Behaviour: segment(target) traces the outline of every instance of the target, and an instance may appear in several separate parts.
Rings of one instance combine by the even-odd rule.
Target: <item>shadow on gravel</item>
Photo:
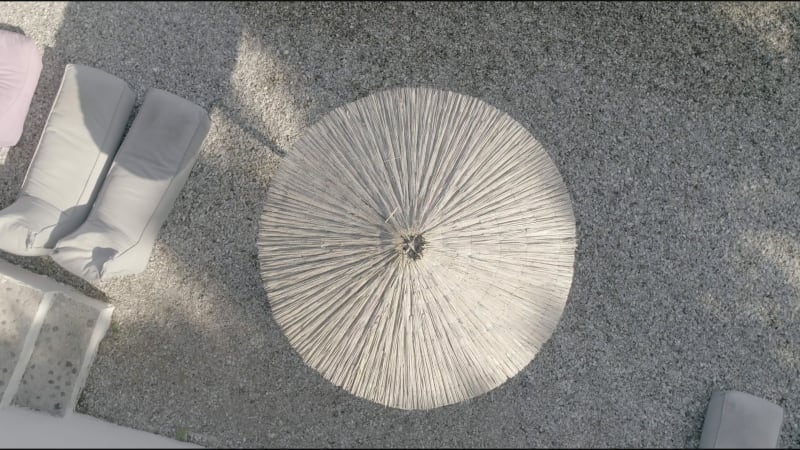
[[[19,27],[12,25],[4,23],[0,23],[0,30],[3,30],[18,33],[24,35],[25,35],[25,32]]]

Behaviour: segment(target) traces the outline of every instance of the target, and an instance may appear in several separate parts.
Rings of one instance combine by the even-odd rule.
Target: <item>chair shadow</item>
[[[3,30],[17,33],[23,35],[25,35],[25,33],[20,27],[1,22],[0,23],[0,30]]]

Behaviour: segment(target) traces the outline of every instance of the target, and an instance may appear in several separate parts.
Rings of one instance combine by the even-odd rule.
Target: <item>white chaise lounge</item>
[[[113,277],[139,273],[145,268],[160,229],[185,183],[198,156],[203,142],[210,128],[210,119],[207,112],[198,106],[173,94],[157,89],[149,89],[142,106],[120,148],[88,218],[78,229],[58,242],[51,257],[65,269],[89,281],[102,280]]]
[[[42,68],[42,58],[34,42],[29,38],[21,34],[0,29],[0,147],[10,147],[16,145],[20,139],[35,89],[36,89]]]
[[[100,70],[85,66],[71,64],[66,66],[60,87],[16,201],[0,212],[0,250],[24,256],[48,255],[57,241],[77,228],[86,218],[118,148],[137,97],[125,81]]]
[[[767,400],[740,391],[714,391],[712,395],[705,416],[699,448],[775,448],[778,442],[783,418],[783,408]]]

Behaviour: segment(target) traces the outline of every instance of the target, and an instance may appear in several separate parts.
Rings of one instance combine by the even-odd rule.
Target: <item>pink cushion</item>
[[[34,92],[37,86],[42,67],[42,60],[41,55],[33,41],[24,35],[0,29],[0,147],[9,147],[17,144],[22,134],[24,124]]]

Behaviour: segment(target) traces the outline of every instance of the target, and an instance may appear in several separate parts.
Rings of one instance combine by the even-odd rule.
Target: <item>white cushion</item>
[[[11,205],[0,212],[0,249],[14,254],[31,256],[48,254],[58,240],[76,229],[86,217],[120,143],[136,97],[126,82],[100,70],[84,66],[71,64],[66,66],[60,87],[37,148],[22,185],[18,199]]]
[[[29,38],[21,34],[0,29],[0,147],[9,147],[17,144],[21,136],[32,98],[38,82],[42,68],[42,58],[34,42]]]
[[[93,281],[142,272],[146,266],[159,231],[189,175],[210,127],[210,119],[206,111],[194,104],[173,94],[157,89],[149,89],[140,110],[118,152],[104,184],[86,221],[74,232],[57,243],[52,258],[65,269],[89,281]]]
[[[715,391],[712,395],[705,416],[699,448],[776,448],[783,419],[783,409],[779,406],[761,398],[743,392],[733,391]]]

